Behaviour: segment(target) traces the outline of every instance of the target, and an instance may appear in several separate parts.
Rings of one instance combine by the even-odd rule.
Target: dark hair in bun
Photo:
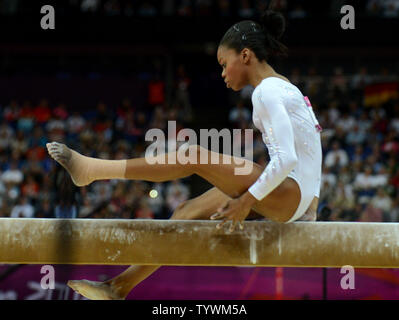
[[[277,40],[281,38],[285,30],[285,19],[281,13],[270,10],[266,10],[262,15],[260,21],[264,27],[264,30],[271,36]]]
[[[219,44],[219,46],[224,46],[235,50],[239,53],[245,48],[251,49],[255,54],[259,61],[267,60],[271,56],[286,56],[288,50],[286,46],[279,41],[285,30],[285,19],[281,13],[270,10],[266,10],[261,17],[259,23],[251,20],[244,20],[233,25],[225,34]]]

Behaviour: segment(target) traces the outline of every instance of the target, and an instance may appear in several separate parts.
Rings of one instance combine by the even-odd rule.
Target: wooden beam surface
[[[341,267],[348,264],[354,267],[391,268],[399,268],[399,223],[315,222],[297,222],[284,224],[262,221],[248,221],[244,223],[245,229],[228,233],[228,226],[220,230],[216,229],[217,221],[157,220],[81,219],[50,219],[0,218],[0,264],[73,264],[96,265],[130,265],[134,264],[157,265],[236,266],[277,266],[300,267]]]

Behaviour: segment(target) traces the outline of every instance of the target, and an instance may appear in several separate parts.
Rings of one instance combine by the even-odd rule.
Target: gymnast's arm
[[[255,183],[249,188],[247,192],[243,194],[243,200],[253,204],[256,200],[260,201],[275,189],[288,175],[296,165],[298,161],[297,155],[295,149],[293,128],[286,110],[283,104],[281,95],[277,92],[270,90],[265,90],[262,94],[261,98],[256,107],[256,110],[268,135],[270,142],[275,149],[275,151],[271,157],[270,161]]]

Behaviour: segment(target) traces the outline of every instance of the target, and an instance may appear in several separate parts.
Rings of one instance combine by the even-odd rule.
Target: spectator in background
[[[97,104],[96,108],[94,125],[93,130],[94,130],[96,134],[101,133],[109,127],[108,121],[114,121],[114,117],[113,112],[108,109],[106,104],[101,101]]]
[[[360,118],[356,120],[356,122],[359,128],[359,131],[368,132],[372,127],[372,122],[369,117],[367,111],[363,111],[360,115]]]
[[[0,178],[0,217],[4,217],[6,216],[5,212],[6,212],[8,208],[6,199],[7,195],[7,189],[5,185]],[[0,172],[1,174],[1,170]]]
[[[40,188],[39,184],[37,183],[32,174],[28,174],[25,178],[23,184],[22,182],[21,188],[22,196],[29,197],[27,198],[32,199],[36,200],[37,199],[39,194]]]
[[[33,111],[35,122],[41,126],[45,126],[44,125],[51,117],[51,111],[49,107],[48,100],[46,99],[41,99],[41,100],[37,106],[35,107]]]
[[[82,0],[81,5],[80,7],[82,12],[95,12],[99,9],[100,5],[100,0]]]
[[[396,99],[393,103],[392,112],[393,110],[393,116],[390,121],[389,125],[389,129],[392,130],[393,130],[397,133],[395,134],[399,134],[399,99]]]
[[[389,211],[388,212],[386,216],[386,221],[389,222],[398,222],[399,220],[399,194],[393,199],[392,204],[392,209]]]
[[[383,165],[381,165],[377,171],[376,169],[376,173],[374,179],[374,186],[377,187],[384,187],[388,185],[389,177],[389,175],[385,166]]]
[[[12,126],[16,127],[16,123],[17,121],[20,117],[21,109],[17,101],[15,100],[11,100],[9,104],[4,108],[3,115],[4,120],[5,120]]]
[[[372,197],[371,202],[374,208],[379,209],[382,211],[384,221],[388,220],[388,216],[390,211],[392,208],[392,199],[390,198],[382,187],[379,187],[376,194]]]
[[[138,111],[135,123],[135,131],[134,135],[140,140],[145,137],[144,136],[148,128],[148,123],[146,113],[143,111]]]
[[[149,81],[148,86],[148,101],[149,105],[153,107],[156,105],[161,105],[165,103],[165,83],[161,78],[160,74],[157,73],[153,78],[153,79]]]
[[[347,153],[344,149],[342,149],[339,142],[338,141],[334,141],[332,145],[332,148],[326,155],[324,163],[325,166],[332,169],[333,170],[338,170],[340,167],[347,166],[349,161]]]
[[[142,198],[141,200],[140,198],[139,206],[135,212],[135,218],[140,219],[153,219],[154,217],[154,213],[148,203],[148,202],[147,198]]]
[[[366,134],[364,131],[360,131],[359,128],[358,124],[355,123],[353,126],[352,130],[349,130],[349,132],[345,140],[346,144],[352,146],[361,147],[361,145],[365,142],[366,138]]]
[[[54,117],[49,120],[46,125],[45,128],[48,134],[49,139],[55,141],[62,141],[64,138],[66,130],[66,122],[58,115],[54,115]]]
[[[45,133],[42,127],[39,126],[35,126],[33,130],[33,132],[32,136],[31,136],[26,139],[28,142],[28,150],[36,147],[40,147],[45,148],[46,144],[48,141],[46,137]]]
[[[184,115],[184,121],[188,123],[192,122],[193,114],[192,107],[190,99],[189,88],[191,84],[192,80],[188,75],[185,66],[182,64],[180,64],[177,69],[176,73],[175,88],[176,96],[173,105],[177,105],[181,108],[180,112]]]
[[[329,89],[336,92],[337,93],[341,94],[346,92],[347,90],[347,79],[344,75],[342,67],[336,67],[333,72],[333,76],[331,78],[330,83],[330,87]]]
[[[19,198],[18,204],[13,207],[10,217],[13,218],[21,218],[19,217],[26,218],[33,218],[35,212],[34,208],[29,202],[28,198],[24,196],[23,196]]]
[[[252,101],[251,100],[254,89],[254,87],[250,85],[246,85],[240,92],[240,99],[247,103],[252,103]]]
[[[389,131],[385,137],[384,136],[384,141],[382,144],[381,151],[385,154],[389,154],[393,156],[396,156],[399,152],[399,143],[397,137],[397,133],[394,131]]]
[[[370,198],[374,195],[375,185],[375,176],[372,172],[372,168],[370,166],[366,166],[364,170],[364,172],[360,172],[356,174],[355,180],[354,183],[354,187],[358,194],[358,200],[360,203],[364,203],[368,202]]]
[[[29,134],[33,128],[34,124],[34,110],[32,106],[31,105],[30,101],[25,101],[21,109],[18,120],[17,121],[17,130],[22,132],[26,134]]]
[[[23,131],[18,130],[15,137],[11,140],[11,148],[13,151],[17,151],[19,154],[24,155],[28,149],[28,142],[26,138],[25,140],[25,135]]]
[[[337,182],[337,179],[336,174],[333,173],[329,167],[325,166],[323,166],[322,171],[321,181],[323,186],[327,186],[329,188],[334,188]]]
[[[344,183],[346,185],[351,184],[353,180],[353,174],[352,167],[350,166],[344,166],[346,167],[341,167],[337,175],[337,181]]]
[[[337,185],[334,193],[334,197],[332,197],[331,204],[332,208],[334,208],[338,209],[342,212],[349,211],[353,210],[355,206],[355,198],[351,184],[346,184],[346,186],[343,182],[339,181]]]
[[[382,16],[386,18],[395,18],[399,17],[399,1],[397,0],[386,0],[381,2],[382,6]]]
[[[245,106],[243,100],[239,100],[234,108],[232,108],[229,114],[229,120],[232,124],[234,127],[238,127],[240,123],[244,121],[246,123],[248,123],[251,119],[251,115],[249,111]]]
[[[367,67],[363,66],[359,68],[358,73],[352,76],[352,78],[350,82],[350,87],[355,90],[362,90],[368,85],[372,83],[373,79],[368,73],[368,71]]]
[[[35,217],[38,218],[53,218],[54,216],[53,208],[49,199],[42,199],[44,200],[40,201],[38,206],[36,206],[37,210],[35,212]]]
[[[95,196],[94,201],[94,205],[99,205],[103,203],[107,203],[111,200],[113,191],[111,184],[106,181],[95,181],[97,182],[93,184],[93,191]]]
[[[359,164],[363,164],[366,159],[366,154],[365,154],[363,146],[359,144],[353,143],[355,145],[355,149],[353,153],[350,158],[351,158],[351,163],[353,164],[357,163]],[[351,144],[351,141],[348,141],[349,144]]]
[[[173,213],[179,204],[188,199],[190,193],[188,187],[177,179],[178,180],[174,180],[167,186],[166,191],[166,203],[170,214]]]
[[[16,160],[12,160],[10,164],[10,167],[2,173],[1,178],[2,180],[5,184],[18,185],[23,181],[24,175],[22,171],[18,168],[18,164]]]
[[[354,128],[355,124],[355,119],[350,114],[348,111],[344,111],[342,115],[337,121],[336,126],[340,128],[346,133],[350,131]]]
[[[118,217],[122,213],[124,208],[126,205],[125,181],[117,181],[114,190],[113,190],[111,199],[109,203],[108,208],[112,213],[114,217]]]
[[[65,121],[68,119],[69,115],[68,110],[67,112],[66,105],[63,103],[59,103],[53,110],[52,114],[56,116],[60,119],[64,121]]]
[[[321,84],[322,86],[323,79],[317,72],[316,68],[311,66],[308,70],[308,75],[304,78],[305,82],[305,89],[304,87],[305,94],[311,97],[317,97],[320,90]]]
[[[374,207],[371,203],[367,203],[364,210],[361,214],[359,220],[361,222],[383,222],[383,213],[381,209],[378,209]]]
[[[85,119],[83,118],[79,112],[75,111],[74,111],[71,116],[67,119],[66,126],[66,127],[68,134],[69,139],[74,140],[76,140],[81,132],[84,130],[86,123]]]
[[[389,184],[395,188],[399,188],[399,165],[395,158],[391,156],[388,160],[387,163],[387,173],[389,177]]]
[[[14,131],[11,126],[8,125],[5,119],[3,121],[0,126],[0,153],[5,152],[11,147],[11,142],[14,136]]]
[[[162,130],[166,130],[167,126],[167,119],[166,110],[162,107],[164,106],[158,106],[156,107],[155,107],[152,117],[149,124],[149,128],[157,128]]]
[[[293,68],[289,77],[289,78],[291,82],[292,83],[299,88],[302,88],[304,84],[302,78],[300,70],[298,67],[294,67],[296,68]],[[320,116],[319,119],[320,120]],[[318,122],[320,123],[320,121]]]
[[[340,118],[341,114],[338,108],[338,101],[335,99],[334,99],[330,101],[328,107],[328,116],[331,124],[335,124],[338,120]]]
[[[81,193],[82,202],[80,207],[79,214],[78,213],[79,218],[84,218],[88,217],[93,213],[95,209],[94,202],[94,195],[86,190],[88,189],[86,188],[82,188]]]

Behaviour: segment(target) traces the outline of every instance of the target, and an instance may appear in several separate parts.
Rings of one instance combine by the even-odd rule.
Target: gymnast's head
[[[222,76],[227,85],[235,91],[239,91],[245,86],[249,84],[249,75],[262,64],[267,64],[268,59],[272,56],[285,56],[287,53],[287,47],[282,44],[279,40],[282,36],[285,30],[285,20],[281,13],[270,10],[266,10],[262,15],[260,21],[245,20],[237,23],[230,27],[221,40],[218,47],[217,54],[217,60],[223,69]]]

